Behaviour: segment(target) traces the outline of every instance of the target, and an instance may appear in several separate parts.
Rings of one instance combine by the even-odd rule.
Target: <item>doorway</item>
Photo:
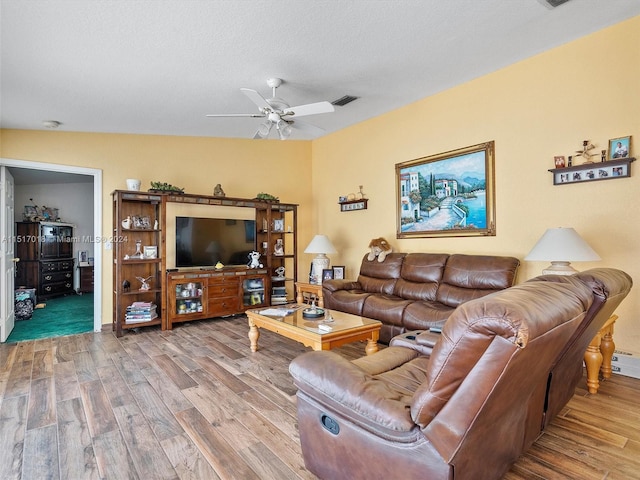
[[[85,225],[86,232],[79,238],[89,243],[83,251],[87,251],[88,256],[93,257],[94,275],[93,314],[93,331],[97,332],[102,329],[102,266],[101,243],[92,240],[102,238],[102,170],[96,169],[3,158],[0,161],[0,165],[7,166],[14,175],[18,177],[18,188],[26,182],[32,185],[61,185],[61,189],[68,188],[65,184],[79,184],[86,183],[86,194],[91,196],[93,201],[93,208],[86,221],[90,225]],[[25,194],[23,193],[15,207],[15,221],[21,221],[23,209]],[[3,298],[3,301],[14,302],[14,298]],[[33,203],[38,205],[36,198],[26,195],[28,203],[28,198],[34,198]],[[37,195],[38,189],[34,187],[33,190]],[[62,211],[60,217],[65,218]]]

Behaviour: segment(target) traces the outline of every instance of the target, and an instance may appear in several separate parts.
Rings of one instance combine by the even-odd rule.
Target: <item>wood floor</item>
[[[166,332],[154,328],[128,332],[119,340],[109,331],[42,340],[0,345],[0,480],[83,479],[315,479],[304,467],[297,430],[294,386],[287,370],[291,359],[308,349],[268,331],[261,331],[260,350],[251,355],[245,317],[185,324]],[[553,425],[513,467],[505,479],[640,479],[640,381],[616,375],[602,384],[598,395],[590,395],[581,387]],[[356,343],[336,350],[351,359],[364,354],[364,343]]]

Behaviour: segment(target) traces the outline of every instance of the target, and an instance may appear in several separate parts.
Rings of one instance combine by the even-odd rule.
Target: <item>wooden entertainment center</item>
[[[117,336],[121,336],[124,330],[152,325],[161,325],[162,329],[171,329],[175,323],[240,314],[248,309],[294,301],[297,276],[297,205],[267,202],[262,200],[182,194],[171,192],[145,192],[117,190],[112,193],[113,205],[113,277],[114,305],[113,328]],[[242,207],[255,209],[255,248],[260,254],[260,267],[235,266],[168,269],[166,259],[167,203],[218,207]]]

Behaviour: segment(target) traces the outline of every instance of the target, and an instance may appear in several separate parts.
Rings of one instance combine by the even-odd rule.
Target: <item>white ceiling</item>
[[[291,105],[335,100],[347,93],[361,98],[331,113],[307,117],[303,120],[332,132],[389,111],[640,14],[640,0],[573,0],[553,10],[542,5],[542,0],[80,0],[0,0],[1,46],[0,127],[16,129],[43,129],[42,120],[59,120],[63,131],[100,132],[251,138],[261,120],[256,118],[206,118],[207,113],[257,113],[257,109],[238,88],[253,88],[269,98],[268,77],[281,77],[286,81],[277,93]],[[295,132],[291,138],[309,138]],[[594,59],[594,68],[605,59]]]

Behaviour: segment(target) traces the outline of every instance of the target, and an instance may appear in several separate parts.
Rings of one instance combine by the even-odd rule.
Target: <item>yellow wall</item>
[[[142,180],[142,189],[148,189],[150,181],[161,181],[185,188],[187,193],[211,195],[216,184],[221,183],[228,197],[253,198],[260,192],[270,193],[279,197],[282,202],[301,204],[298,211],[299,243],[306,245],[312,237],[310,214],[311,194],[311,143],[298,141],[256,141],[249,139],[221,139],[194,137],[98,134],[38,131],[2,130],[0,138],[0,157],[6,158],[103,169],[103,236],[109,236],[112,229],[111,191],[126,188],[125,178],[138,178]],[[112,318],[112,250],[103,250],[102,290],[103,294],[102,323],[110,323]],[[202,206],[193,206],[193,213],[181,206],[170,208],[170,215],[216,216],[203,212]],[[173,256],[174,246],[168,234],[168,251]],[[308,267],[299,269],[303,279],[309,273]],[[169,221],[169,231],[175,231],[175,225]]]
[[[333,265],[346,265],[347,278],[354,276],[371,237],[385,236],[397,251],[459,252],[513,255],[522,259],[548,227],[573,226],[603,258],[601,262],[575,264],[579,270],[602,265],[621,268],[640,280],[639,223],[635,220],[640,164],[632,164],[632,178],[559,186],[552,186],[553,155],[571,155],[587,138],[603,149],[611,138],[630,135],[640,142],[640,93],[636,83],[640,73],[640,16],[630,20],[379,117],[309,143],[185,137],[94,134],[5,130],[0,133],[0,155],[4,157],[103,169],[104,209],[104,232],[109,232],[112,224],[109,193],[124,186],[124,178],[139,177],[146,186],[150,180],[167,181],[192,193],[209,194],[217,182],[222,184],[228,196],[252,197],[261,190],[279,196],[283,202],[299,203],[299,254],[315,232],[329,235],[339,253],[331,256]],[[496,179],[497,237],[396,239],[395,163],[488,141],[496,140]],[[620,349],[640,351],[640,284],[620,307],[615,339]],[[338,196],[358,191],[360,184],[370,200],[368,210],[340,213],[337,204]],[[111,321],[111,253],[105,250],[102,276],[104,297],[103,321]],[[523,262],[519,275],[519,282],[537,275],[546,264]],[[304,278],[310,256],[300,253],[299,277]]]
[[[631,154],[637,156],[640,152],[640,16],[379,117],[314,141],[313,158],[314,217],[318,230],[330,236],[339,253],[331,256],[333,264],[346,264],[348,277],[357,271],[370,239],[380,236],[386,237],[397,251],[505,254],[523,258],[548,227],[573,226],[601,256],[603,261],[574,264],[579,270],[607,265],[627,271],[639,283],[620,307],[615,339],[619,348],[640,352],[640,245],[640,223],[636,218],[640,180],[640,162],[632,163],[632,178],[568,185],[552,186],[553,155],[571,155],[589,138],[599,149],[606,148],[609,139],[630,134],[637,143]],[[395,164],[409,160],[484,142],[495,140],[496,199],[497,233],[496,237],[396,239]],[[361,184],[369,199],[369,210],[340,213],[336,204],[338,196],[357,191]],[[546,264],[522,261],[519,282],[538,275]]]

